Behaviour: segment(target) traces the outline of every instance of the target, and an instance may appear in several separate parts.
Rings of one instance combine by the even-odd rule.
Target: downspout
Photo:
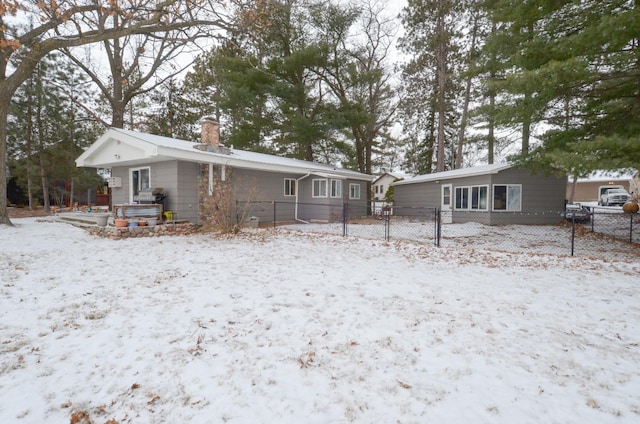
[[[308,172],[307,174],[303,176],[298,179],[296,179],[296,196],[295,203],[294,216],[294,220],[300,222],[307,224],[311,224],[309,222],[302,220],[298,218],[299,194],[300,189],[300,181],[310,176],[312,172]]]

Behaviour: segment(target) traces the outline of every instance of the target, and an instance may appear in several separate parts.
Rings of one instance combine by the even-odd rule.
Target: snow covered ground
[[[71,225],[15,218],[16,228],[0,226],[0,423],[68,423],[74,411],[85,411],[94,423],[347,423],[459,423],[635,423],[640,421],[640,262],[630,258],[614,261],[428,245],[306,233],[289,229],[249,231],[233,238],[213,235],[116,240],[95,238]]]

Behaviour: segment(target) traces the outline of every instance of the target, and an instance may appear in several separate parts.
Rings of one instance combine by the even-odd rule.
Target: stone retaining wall
[[[199,226],[191,223],[170,223],[162,225],[148,226],[124,227],[114,227],[110,226],[104,227],[87,227],[87,230],[90,234],[113,239],[120,239],[142,237],[153,237],[173,235],[190,235],[196,232]]]

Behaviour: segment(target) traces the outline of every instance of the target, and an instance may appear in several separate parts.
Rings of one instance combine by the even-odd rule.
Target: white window
[[[521,207],[522,185],[493,185],[493,210],[520,211]]]
[[[286,178],[284,180],[284,196],[295,196],[296,194],[296,179]]]
[[[488,210],[488,186],[472,186],[470,187],[455,187],[455,204],[454,206],[456,210]]]
[[[488,186],[476,186],[471,188],[471,195],[470,210],[488,210]]]
[[[442,189],[442,205],[445,206],[450,206],[451,204],[451,189],[450,185],[444,185]]]
[[[454,208],[457,210],[464,210],[468,209],[469,191],[469,187],[455,187],[455,199]]]
[[[313,188],[312,197],[316,198],[321,197],[327,197],[328,192],[327,191],[327,179],[315,179],[311,182],[313,183]]]
[[[355,200],[360,199],[360,184],[353,184],[353,183],[349,185],[349,199],[351,199]]]
[[[135,200],[140,192],[149,188],[150,188],[150,167],[145,168],[131,169],[130,177],[131,179],[131,199]]]
[[[330,197],[334,198],[338,198],[342,197],[342,181],[333,179],[331,181],[331,190]]]

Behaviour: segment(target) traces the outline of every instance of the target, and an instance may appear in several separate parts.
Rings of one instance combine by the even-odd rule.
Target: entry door
[[[452,184],[443,184],[441,187],[441,222],[447,224],[452,222]]]

